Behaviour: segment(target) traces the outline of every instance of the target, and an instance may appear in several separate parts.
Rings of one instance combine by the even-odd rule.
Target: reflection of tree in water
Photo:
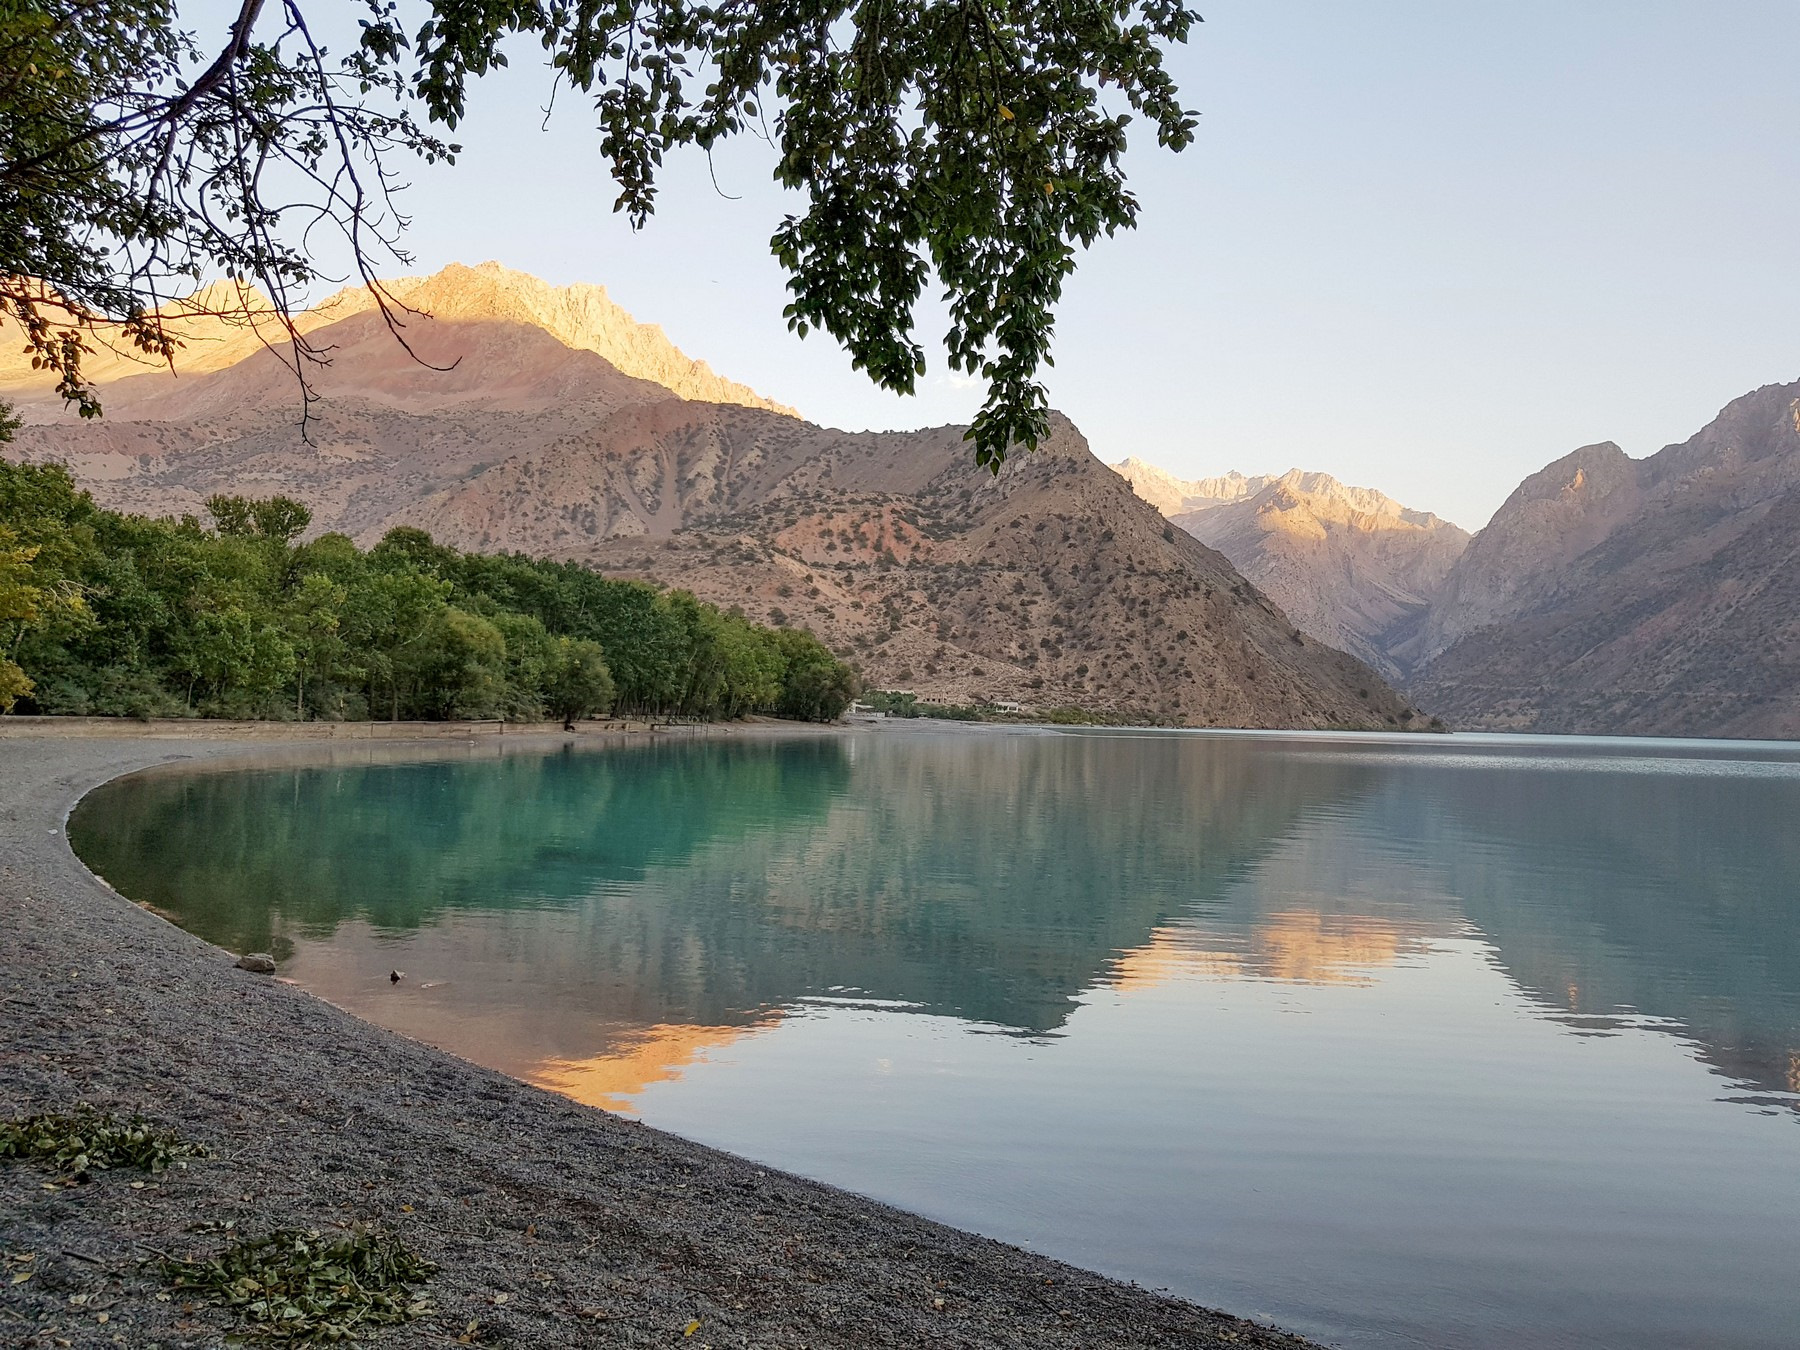
[[[841,746],[808,738],[769,747],[726,743],[629,745],[608,753],[515,754],[491,759],[143,775],[105,787],[84,801],[70,820],[71,840],[84,861],[123,893],[166,910],[203,938],[240,950],[268,942],[279,926],[321,937],[352,917],[385,929],[409,929],[437,922],[446,911],[576,903],[589,896],[599,878],[628,882],[655,865],[685,859],[707,843],[737,839],[822,812],[848,779]]]
[[[1725,1074],[1777,1093],[1800,1092],[1800,783],[1794,778],[1674,773],[1420,769],[1396,775],[1368,808],[1380,813],[1384,832],[1417,848],[1498,951],[1499,960],[1521,988],[1585,1029],[1603,1031],[1620,1014],[1663,1020],[1697,1043],[1704,1058]]]
[[[1370,775],[1355,766],[1297,765],[1243,743],[1185,738],[934,736],[907,733],[818,741],[697,744],[468,763],[178,775],[129,780],[93,798],[73,826],[81,855],[125,893],[170,911],[197,933],[237,949],[278,944],[283,933],[323,940],[346,918],[411,930],[442,959],[511,970],[541,991],[547,1016],[587,1015],[622,1025],[734,1025],[805,996],[841,990],[1032,1032],[1054,1030],[1122,950],[1142,945],[1167,918],[1217,895],[1279,840],[1303,813],[1354,793]],[[455,913],[482,920],[433,932]]]

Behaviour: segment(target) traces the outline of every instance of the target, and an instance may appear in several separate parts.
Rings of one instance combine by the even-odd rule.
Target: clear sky
[[[1173,157],[1142,137],[1127,162],[1145,211],[1138,231],[1100,244],[1084,259],[1063,306],[1050,394],[1108,462],[1135,454],[1184,475],[1320,469],[1478,528],[1523,476],[1581,444],[1612,438],[1635,456],[1688,437],[1730,399],[1761,384],[1800,378],[1800,3],[1795,0],[1452,0],[1202,0],[1205,22],[1172,64],[1200,121],[1198,144]],[[787,206],[768,180],[769,148],[750,142],[708,164],[689,154],[669,166],[659,217],[635,236],[616,215],[585,105],[566,97],[541,131],[546,79],[523,48],[513,69],[480,88],[456,169],[418,173],[406,198],[419,270],[492,258],[555,282],[598,281],[641,320],[659,322],[688,353],[825,423],[848,428],[907,427],[968,419],[979,393],[942,368],[937,314],[926,313],[934,370],[912,400],[875,391],[826,337],[792,338],[779,315],[785,295],[766,241]]]

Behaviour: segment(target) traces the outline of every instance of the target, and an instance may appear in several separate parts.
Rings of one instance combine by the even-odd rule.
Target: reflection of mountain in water
[[[1243,932],[1231,933],[1186,920],[1158,928],[1145,945],[1123,953],[1115,960],[1109,983],[1121,992],[1158,986],[1176,978],[1255,979],[1289,983],[1371,985],[1376,972],[1420,951],[1422,934],[1413,927],[1371,917],[1290,910],[1272,914]]]
[[[1650,765],[1651,751],[1540,745],[1524,756],[1505,746],[1468,752],[1460,746],[1399,755],[1303,750],[1315,763],[1360,758],[1367,788],[1346,808],[1314,811],[1267,853],[1243,881],[1157,930],[1149,942],[1120,956],[1111,981],[1122,990],[1182,977],[1360,983],[1465,920],[1496,949],[1496,961],[1522,990],[1574,1028],[1599,1035],[1635,1024],[1681,1035],[1719,1072],[1769,1093],[1800,1094],[1800,830],[1800,778],[1791,762],[1741,751],[1736,759],[1695,748]]]
[[[1177,979],[1261,980],[1281,983],[1374,985],[1384,969],[1424,955],[1431,939],[1463,931],[1454,901],[1410,858],[1397,855],[1367,830],[1366,791],[1354,799],[1328,803],[1308,811],[1255,865],[1157,930],[1147,945],[1120,954],[1109,982],[1124,992]],[[1373,787],[1379,784],[1380,769],[1357,768]]]
[[[539,1016],[567,1020],[575,1004],[599,1024],[703,1027],[742,1024],[804,996],[844,990],[1036,1034],[1055,1029],[1121,950],[1141,946],[1168,917],[1219,892],[1306,813],[1353,794],[1368,775],[1354,766],[1295,765],[1240,742],[1115,737],[935,736],[902,733],[825,741],[714,743],[466,763],[145,776],[94,796],[71,825],[82,856],[124,893],[167,910],[200,935],[239,949],[324,940],[352,917],[383,929],[410,929],[414,965],[457,963],[456,981],[530,980]]]
[[[1426,770],[1396,778],[1378,801],[1397,834],[1416,838],[1470,918],[1498,948],[1498,959],[1521,987],[1561,1013],[1577,1017],[1628,1012],[1674,1023],[1720,1071],[1773,1092],[1800,1092],[1800,803],[1800,779],[1726,773],[1688,773]]]
[[[86,863],[126,894],[172,912],[187,928],[225,947],[250,948],[273,941],[280,928],[322,937],[353,916],[385,929],[410,929],[438,921],[446,911],[579,903],[601,878],[624,883],[715,842],[736,841],[821,813],[848,780],[842,748],[831,741],[800,739],[769,746],[730,743],[629,745],[608,754],[516,754],[487,759],[144,774],[107,786],[82,802],[70,820],[71,839]]]
[[[228,947],[274,949],[311,988],[372,1017],[585,1099],[610,1105],[819,995],[878,1000],[1029,1034],[1055,1033],[1085,991],[1191,978],[1370,983],[1386,965],[1427,954],[1431,937],[1479,928],[1522,989],[1590,1029],[1625,1011],[1680,1028],[1719,1069],[1770,1091],[1793,1090],[1800,1017],[1800,779],[1684,759],[1672,773],[1561,748],[1557,767],[1463,743],[1313,743],[1132,735],[950,735],[894,731],[845,738],[659,745],[488,761],[145,776],[97,793],[70,824],[81,855],[120,888]],[[385,998],[392,943],[421,980]]]

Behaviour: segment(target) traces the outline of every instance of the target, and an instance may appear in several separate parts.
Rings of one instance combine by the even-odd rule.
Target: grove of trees
[[[366,552],[341,533],[299,542],[311,519],[305,506],[285,498],[213,497],[210,518],[152,519],[101,509],[61,466],[0,462],[0,712],[277,718],[572,719],[611,709],[638,715],[730,718],[756,711],[815,721],[840,716],[858,689],[854,673],[808,632],[763,627],[684,593],[602,576],[577,564],[458,552],[417,529],[394,529]]]

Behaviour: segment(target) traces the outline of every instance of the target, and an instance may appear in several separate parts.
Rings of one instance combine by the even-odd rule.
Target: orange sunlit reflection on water
[[[1294,911],[1275,914],[1226,946],[1219,945],[1220,937],[1192,924],[1166,925],[1155,930],[1147,943],[1116,956],[1108,984],[1120,992],[1140,991],[1183,979],[1256,980],[1311,984],[1368,985],[1377,982],[1374,972],[1424,950],[1424,933],[1407,931],[1389,921],[1363,916]]]
[[[1145,944],[1118,954],[1104,983],[1119,992],[1141,991],[1185,979],[1254,980],[1306,984],[1368,986],[1377,982],[1376,972],[1424,951],[1425,935],[1384,920],[1364,916],[1295,911],[1276,914],[1238,938],[1228,939],[1189,923],[1157,928]],[[521,1073],[531,1083],[588,1105],[619,1112],[636,1113],[638,1096],[654,1084],[678,1080],[686,1069],[704,1062],[719,1050],[774,1027],[784,1015],[777,1009],[746,1025],[720,1026],[673,1023],[631,1029],[603,1053],[581,1058],[545,1058]]]
[[[652,1084],[679,1079],[684,1069],[705,1060],[712,1052],[768,1029],[781,1019],[778,1011],[746,1026],[714,1026],[675,1024],[654,1025],[632,1032],[615,1047],[602,1054],[580,1059],[547,1059],[521,1073],[525,1080],[584,1104],[616,1112],[635,1113],[635,1098]]]

